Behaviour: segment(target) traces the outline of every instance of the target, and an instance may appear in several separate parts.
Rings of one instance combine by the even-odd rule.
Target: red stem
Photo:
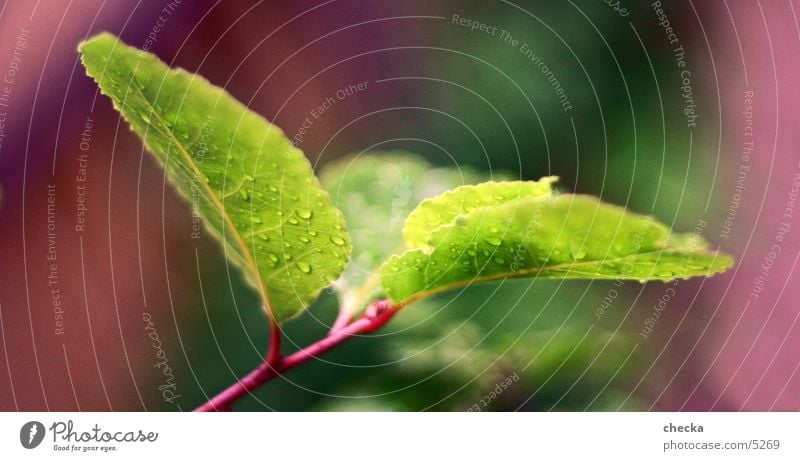
[[[317,356],[321,355],[354,336],[375,331],[387,323],[397,311],[397,307],[386,301],[379,300],[374,302],[360,317],[341,329],[332,332],[327,336],[319,341],[285,358],[278,357],[277,361],[273,363],[267,360],[246,376],[195,410],[200,412],[229,410],[232,403],[266,382],[285,372],[302,364]],[[269,356],[273,355],[274,351],[271,347]]]
[[[282,334],[280,327],[276,321],[272,320],[270,322],[271,328],[269,349],[267,355],[266,363],[274,366],[279,363],[282,358],[282,355],[280,350]]]

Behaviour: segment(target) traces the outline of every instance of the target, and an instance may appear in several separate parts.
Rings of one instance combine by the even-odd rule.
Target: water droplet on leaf
[[[484,240],[491,245],[495,246],[499,246],[502,244],[502,240],[500,238],[491,236],[492,237],[486,237]]]

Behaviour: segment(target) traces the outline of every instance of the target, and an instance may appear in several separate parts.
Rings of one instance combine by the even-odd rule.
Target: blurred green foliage
[[[451,114],[458,120],[430,111],[416,111],[410,128],[418,138],[444,140],[441,147],[456,156],[458,166],[486,172],[507,171],[526,180],[558,174],[564,189],[593,194],[684,228],[693,226],[703,206],[687,206],[688,197],[707,197],[711,187],[706,177],[716,167],[713,155],[695,155],[710,143],[706,135],[687,129],[674,55],[647,4],[630,5],[631,16],[623,19],[600,2],[583,1],[574,3],[544,2],[521,9],[508,4],[448,3],[446,23],[436,27],[427,38],[430,49],[418,52],[407,76],[417,79],[406,105],[420,105]],[[609,410],[638,408],[633,375],[647,357],[618,326],[625,311],[611,310],[600,322],[593,316],[610,287],[583,281],[515,281],[463,288],[408,307],[376,335],[356,339],[266,385],[236,405],[236,410],[467,410],[478,404],[481,410]],[[191,367],[179,366],[185,404],[199,403],[251,370],[263,357],[267,341],[266,317],[256,308],[257,302],[221,264],[207,264],[220,256],[207,251],[201,275],[207,303],[203,304],[198,293],[189,293],[183,301],[192,309],[204,304],[208,316],[191,316],[185,356]],[[285,353],[291,352],[323,336],[335,317],[338,300],[326,293],[310,310],[286,325]],[[542,59],[569,99],[571,107],[567,112],[548,78],[527,55],[498,36],[489,36],[452,23],[452,13],[503,29]],[[434,145],[415,143],[408,145],[436,165],[453,166],[453,161]],[[627,309],[634,303],[635,293],[622,288],[614,301]],[[519,378],[482,405],[499,384],[515,375]],[[397,126],[377,135],[390,138]]]

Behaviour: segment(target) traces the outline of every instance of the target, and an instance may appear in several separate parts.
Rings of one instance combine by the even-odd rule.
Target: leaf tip
[[[119,41],[118,37],[106,31],[104,31],[89,38],[80,42],[77,47],[77,50],[80,54],[85,55],[87,51],[91,51],[91,48],[107,43]]]

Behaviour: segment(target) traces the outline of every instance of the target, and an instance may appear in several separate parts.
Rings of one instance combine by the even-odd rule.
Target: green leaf
[[[155,56],[128,46],[109,34],[101,34],[78,46],[86,70],[164,167],[171,180],[202,217],[206,229],[221,241],[227,259],[242,268],[246,278],[259,292],[269,315],[274,321],[282,322],[299,313],[318,296],[320,290],[338,277],[349,258],[350,244],[341,215],[319,184],[307,159],[290,142],[281,130],[244,106],[227,93],[200,77],[182,70],[172,70]]]
[[[706,250],[704,246],[688,249],[686,235],[671,241],[668,229],[650,217],[628,212],[623,208],[602,203],[596,198],[578,195],[562,195],[553,197],[524,198],[481,208],[458,216],[450,223],[438,226],[430,234],[424,248],[411,249],[392,257],[381,269],[382,283],[388,295],[396,302],[405,304],[437,292],[482,281],[518,277],[603,279],[668,280],[698,276],[709,276],[727,269],[733,264],[731,257]]]
[[[487,182],[477,185],[463,186],[422,202],[409,216],[404,227],[403,232],[406,243],[410,248],[421,247],[425,246],[432,230],[443,224],[450,223],[458,216],[469,212],[481,207],[500,204],[525,197],[537,197],[548,196],[552,194],[552,183],[557,182],[557,177],[546,177],[536,181]]]
[[[336,286],[343,295],[342,308],[351,313],[355,313],[381,294],[379,267],[391,254],[401,251],[404,247],[402,232],[403,223],[410,212],[424,199],[434,196],[461,185],[478,182],[486,178],[470,169],[438,168],[416,155],[402,151],[376,152],[344,157],[326,165],[320,173],[320,179],[345,217],[353,241],[354,249],[351,261]]]

